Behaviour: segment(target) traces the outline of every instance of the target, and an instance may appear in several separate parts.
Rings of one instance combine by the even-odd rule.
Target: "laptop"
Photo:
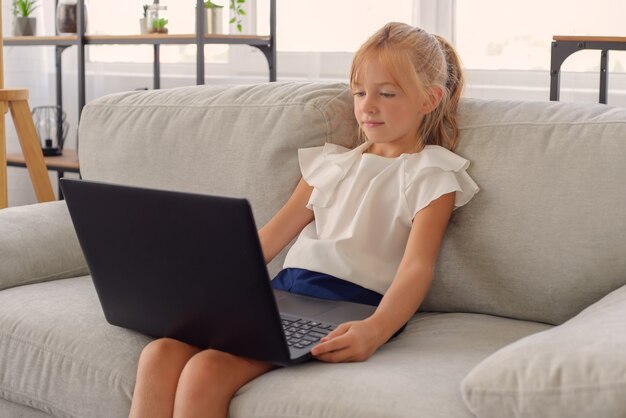
[[[250,204],[246,199],[150,189],[75,179],[61,179],[61,187],[106,319],[110,324],[134,330],[153,337],[170,337],[204,348],[211,348],[284,366],[301,362],[311,357],[310,350],[325,335],[342,322],[366,318],[374,312],[375,307],[356,303],[324,300],[272,289]]]

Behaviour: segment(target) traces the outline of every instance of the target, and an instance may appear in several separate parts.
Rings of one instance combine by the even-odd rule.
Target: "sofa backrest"
[[[565,103],[462,100],[460,112],[460,144],[456,152],[471,160],[470,173],[483,190],[466,206],[455,212],[446,234],[431,291],[422,306],[423,310],[484,313],[558,324],[626,282],[626,198],[626,109]],[[206,86],[117,94],[94,100],[83,109],[79,133],[82,178],[152,187],[245,197],[251,201],[259,228],[270,218],[288,197],[299,177],[296,149],[332,142],[350,146],[356,142],[356,126],[352,113],[352,100],[345,84],[313,83],[271,83],[247,86]],[[285,252],[270,265],[272,275],[280,268]]]
[[[485,313],[556,324],[562,323],[611,291],[626,283],[626,109],[594,104],[464,100],[460,110],[460,143],[457,152],[471,161],[470,173],[482,189],[475,199],[456,213],[452,219],[440,256],[435,282],[423,309]]]
[[[140,186],[249,198],[258,227],[263,226],[288,198],[300,177],[296,149],[331,142],[349,146],[355,145],[357,128],[352,112],[351,97],[344,84],[286,83],[267,83],[247,86],[197,86],[163,90],[121,93],[100,98],[84,106],[79,127],[79,155],[82,178]],[[272,277],[281,268],[284,258],[285,251],[269,266]]]

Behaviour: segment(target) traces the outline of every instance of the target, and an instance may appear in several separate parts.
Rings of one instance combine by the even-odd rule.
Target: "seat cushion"
[[[548,325],[475,314],[450,314],[420,313],[411,320],[402,334],[382,347],[375,355],[363,363],[326,364],[315,361],[294,367],[274,371],[257,379],[241,389],[231,405],[231,417],[330,417],[342,418],[359,417],[473,417],[463,403],[459,383],[472,367],[495,350],[526,335],[546,329]]]
[[[0,418],[50,418],[51,415],[35,409],[19,404],[14,403],[1,398],[0,399]]]
[[[107,325],[90,277],[82,277],[42,283],[12,288],[0,291],[0,397],[40,410],[56,417],[120,417],[128,415],[137,361],[142,348],[150,339],[135,332]]]
[[[313,362],[269,373],[242,388],[231,405],[231,417],[410,417],[472,417],[461,396],[460,382],[473,367],[498,349],[529,334],[548,329],[548,325],[477,314],[444,314],[422,313],[412,319],[403,333],[383,347],[370,359],[363,363],[333,365]],[[113,418],[128,416],[139,353],[150,338],[106,323],[90,278],[82,277],[17,287],[0,291],[0,397],[60,417],[83,418]]]

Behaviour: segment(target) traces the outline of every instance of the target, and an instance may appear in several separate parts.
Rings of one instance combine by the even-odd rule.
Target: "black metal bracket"
[[[568,57],[576,52],[583,50],[600,50],[600,72],[599,95],[599,103],[607,104],[608,80],[608,64],[609,50],[626,50],[626,42],[607,41],[567,40],[554,40],[552,43],[551,56],[550,75],[551,79],[550,84],[550,101],[558,101],[560,96],[560,77],[561,67],[563,63]]]

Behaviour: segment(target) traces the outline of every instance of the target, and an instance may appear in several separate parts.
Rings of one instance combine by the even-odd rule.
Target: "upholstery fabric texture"
[[[461,397],[459,383],[472,367],[494,351],[527,335],[547,329],[549,325],[471,314],[423,314],[416,315],[401,335],[384,346],[376,356],[364,363],[334,365],[315,362],[272,372],[246,385],[236,396],[231,409],[231,418],[274,417],[348,418],[353,417],[414,417],[416,412],[429,417],[471,417]],[[150,339],[137,333],[107,324],[101,310],[95,290],[89,277],[82,277],[17,287],[0,292],[0,378],[0,397],[43,411],[55,417],[74,418],[122,418],[128,415],[139,353]]]
[[[4,399],[0,398],[0,418],[49,418],[50,415],[39,410],[25,406],[21,404],[11,402]]]
[[[249,198],[258,227],[264,225],[286,200],[300,178],[296,150],[329,142],[352,147],[356,142],[357,126],[353,116],[351,95],[344,84],[289,83],[266,83],[247,86],[195,86],[137,94],[133,92],[112,95],[95,100],[84,108],[80,128],[81,147],[79,151],[82,178],[141,186]],[[270,266],[271,277],[278,272],[284,259],[284,252]]]
[[[81,277],[16,287],[0,292],[0,377],[0,397],[47,413],[53,416],[71,418],[97,417],[108,418],[128,416],[137,362],[141,350],[150,338],[131,331],[107,324],[90,277]]]
[[[491,401],[503,416],[522,414],[549,416],[539,409],[546,398],[563,407],[556,416],[565,416],[578,401],[570,390],[579,381],[586,386],[578,394],[601,412],[626,411],[616,398],[623,394],[624,365],[611,366],[624,355],[624,333],[626,269],[626,163],[626,109],[589,104],[462,99],[460,106],[460,143],[456,153],[471,161],[468,172],[482,190],[468,204],[452,213],[429,294],[402,334],[365,363],[332,365],[314,362],[269,373],[241,388],[231,405],[231,418],[472,417],[472,411],[489,417]],[[349,88],[343,83],[284,83],[237,86],[214,85],[116,94],[94,100],[84,108],[79,129],[81,171],[84,179],[151,187],[249,198],[259,227],[266,223],[290,195],[300,176],[296,150],[328,143],[355,146],[357,134]],[[8,411],[27,418],[48,416],[76,418],[127,417],[139,353],[150,338],[106,323],[63,201],[0,211],[0,418]],[[272,276],[281,268],[285,251],[269,266]],[[603,410],[598,401],[615,404],[614,410]],[[535,388],[551,395],[529,397]],[[493,391],[497,382],[510,393]]]
[[[6,208],[0,211],[0,289],[31,283],[83,275],[88,274],[88,269],[73,228],[65,202],[58,201],[26,206]]]
[[[468,172],[481,189],[469,204],[454,212],[443,243],[432,287],[421,309],[430,311],[483,313],[555,324],[562,323],[612,291],[626,284],[626,195],[623,191],[626,183],[626,139],[626,109],[594,104],[555,102],[519,102],[466,99],[460,105],[460,137],[457,152],[471,161]]]
[[[471,162],[468,172],[482,190],[469,204],[455,211],[448,227],[431,290],[421,309],[426,311],[483,313],[555,324],[564,322],[604,295],[626,283],[626,257],[622,257],[626,243],[626,194],[618,192],[626,182],[626,165],[622,162],[626,149],[623,133],[626,128],[626,109],[587,104],[463,99],[459,109],[460,138],[457,153]],[[352,100],[347,85],[285,82],[242,86],[205,86],[146,92],[128,92],[98,99],[85,106],[80,126],[82,175],[87,179],[216,194],[243,196],[250,199],[259,228],[269,220],[290,194],[300,177],[296,149],[331,143],[347,146],[355,144],[357,130],[352,110]],[[285,251],[269,266],[272,277],[281,268]]]
[[[521,417],[555,416],[578,418],[596,417],[611,418],[625,417],[626,409],[626,325],[626,285],[608,295],[562,325],[531,335],[501,349],[477,365],[462,382],[463,397],[471,411],[479,418],[510,416]]]

